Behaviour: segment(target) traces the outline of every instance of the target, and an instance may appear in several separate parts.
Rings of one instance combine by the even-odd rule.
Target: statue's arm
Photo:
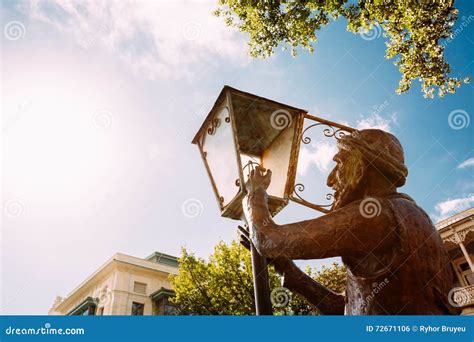
[[[345,300],[344,296],[335,292],[316,281],[303,271],[292,261],[286,258],[279,257],[274,259],[267,259],[274,266],[276,271],[283,277],[283,286],[304,297],[317,308],[320,313],[326,315],[344,315]],[[246,248],[250,250],[249,230],[239,226],[240,236],[240,243]]]
[[[388,227],[393,227],[388,216],[387,211],[382,209],[378,216],[370,218],[365,217],[359,212],[359,202],[352,203],[340,209],[315,219],[282,225],[275,224],[270,215],[267,204],[267,196],[265,191],[256,191],[246,197],[243,203],[244,211],[251,230],[252,241],[261,255],[272,258],[283,257],[290,259],[318,259],[339,256],[363,257],[376,248],[383,248],[388,244],[392,243],[392,235]]]
[[[313,279],[307,274],[299,269],[294,262],[288,259],[278,258],[272,262],[277,269],[283,276],[284,281],[283,286],[294,292],[299,294],[304,297],[317,308],[320,313],[324,315],[343,315],[345,304],[344,296],[335,292],[319,283]]]

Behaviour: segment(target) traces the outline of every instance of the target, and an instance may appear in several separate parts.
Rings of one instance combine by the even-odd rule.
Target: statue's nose
[[[336,166],[331,172],[328,177],[327,180],[327,186],[331,187],[335,184]]]

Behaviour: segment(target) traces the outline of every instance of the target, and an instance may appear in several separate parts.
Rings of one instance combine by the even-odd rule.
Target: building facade
[[[178,263],[177,258],[163,253],[156,252],[144,259],[118,253],[116,254],[77,287],[65,298],[57,297],[52,307],[49,311],[49,315],[161,315],[172,314],[174,309],[167,299],[174,294],[169,279],[170,274],[177,275],[178,269]]]
[[[436,227],[448,252],[456,277],[456,282],[455,286],[451,291],[448,298],[451,305],[460,307],[463,315],[474,315],[474,215],[474,207],[466,210],[437,223]]]

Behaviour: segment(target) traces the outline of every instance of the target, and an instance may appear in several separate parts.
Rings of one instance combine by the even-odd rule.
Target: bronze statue
[[[327,184],[335,190],[335,201],[331,212],[319,218],[290,224],[278,225],[273,221],[268,210],[266,190],[271,180],[271,171],[259,168],[251,172],[247,184],[248,193],[243,202],[245,215],[251,230],[251,240],[261,255],[269,258],[279,273],[285,276],[283,286],[307,298],[322,314],[335,315],[400,315],[457,314],[457,309],[450,306],[447,297],[454,281],[449,259],[441,240],[429,217],[409,196],[397,192],[396,188],[404,185],[407,174],[402,146],[396,137],[389,133],[376,129],[367,129],[354,132],[339,139],[338,144],[339,151],[334,158],[336,165],[327,180]],[[334,292],[318,283],[303,272],[293,263],[292,259],[321,259],[340,256],[348,271],[345,296]]]

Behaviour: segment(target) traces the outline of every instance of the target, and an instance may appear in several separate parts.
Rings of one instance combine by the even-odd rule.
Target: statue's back
[[[457,309],[451,306],[448,301],[448,294],[453,285],[454,280],[449,258],[439,235],[429,217],[412,199],[405,195],[399,194],[382,200],[382,209],[391,211],[392,220],[386,228],[388,234],[393,234],[395,243],[391,250],[374,251],[370,253],[362,264],[379,263],[384,266],[374,270],[370,275],[367,271],[362,275],[353,262],[349,263],[348,282],[346,293],[347,297],[346,314],[353,315],[402,315],[457,314]]]

